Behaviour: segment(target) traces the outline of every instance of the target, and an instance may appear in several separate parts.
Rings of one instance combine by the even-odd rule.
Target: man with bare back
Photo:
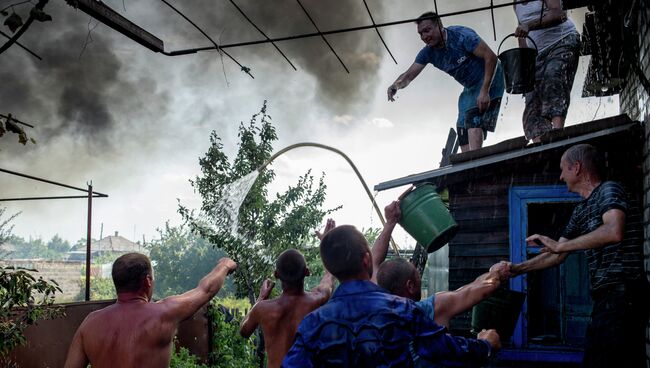
[[[240,334],[245,337],[249,337],[260,325],[264,334],[265,348],[267,355],[267,367],[271,368],[280,367],[282,360],[293,344],[298,327],[305,316],[328,301],[332,291],[334,278],[327,270],[319,285],[310,292],[304,292],[304,278],[310,274],[302,254],[296,250],[290,249],[285,251],[278,257],[274,274],[282,283],[282,294],[276,298],[267,300],[274,286],[274,282],[267,278],[263,283],[256,303],[244,319],[240,327]],[[332,220],[328,220],[325,233],[336,225]]]
[[[197,287],[181,295],[172,296],[157,302],[151,302],[154,285],[154,278],[150,261],[147,256],[137,253],[128,253],[118,258],[113,264],[112,275],[117,294],[117,300],[114,304],[88,315],[77,330],[67,356],[65,368],[85,367],[90,363],[93,368],[114,367],[169,367],[173,339],[179,323],[193,315],[221,289],[228,274],[237,269],[237,264],[228,258],[221,258],[215,268],[200,281]]]

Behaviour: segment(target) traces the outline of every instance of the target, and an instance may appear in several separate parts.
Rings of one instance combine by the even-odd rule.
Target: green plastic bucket
[[[456,233],[459,227],[456,223],[438,194],[434,185],[430,184],[425,184],[417,187],[406,195],[400,202],[401,216],[400,224],[405,230],[410,235],[430,253],[434,252],[446,244]]]
[[[502,288],[497,290],[488,298],[475,305],[472,310],[472,315],[471,326],[472,332],[477,333],[484,329],[496,329],[502,341],[509,341],[513,333],[523,304],[526,297],[525,293]]]

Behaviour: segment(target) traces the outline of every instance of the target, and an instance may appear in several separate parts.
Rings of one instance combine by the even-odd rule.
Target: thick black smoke
[[[336,57],[320,37],[315,37],[276,43],[297,68],[295,72],[271,44],[258,45],[227,49],[241,63],[251,68],[261,85],[271,80],[277,83],[278,94],[283,92],[282,77],[293,73],[306,73],[313,76],[315,84],[315,103],[337,114],[349,113],[354,107],[370,100],[369,90],[373,90],[378,81],[377,75],[384,50],[374,30],[369,30],[325,36],[349,70],[349,75]],[[263,39],[262,35],[254,29],[228,0],[218,1],[202,0],[198,1],[175,1],[174,5],[199,25],[219,43],[226,44]],[[317,32],[296,0],[269,1],[235,0],[236,4],[271,38],[275,38]],[[362,1],[338,0],[300,0],[321,31],[353,27],[372,23]],[[185,27],[180,34],[168,34],[165,38],[192,40],[185,44],[173,45],[178,49],[186,48],[190,45],[210,45],[192,27]],[[220,66],[215,69],[215,58],[203,59],[205,64],[199,65],[191,71],[191,79],[211,68],[217,73]],[[376,1],[367,1],[377,22],[382,21],[383,5]],[[163,9],[161,19],[172,19],[175,15],[168,9]],[[271,75],[265,74],[267,64],[275,66],[275,73]],[[224,57],[226,64],[231,62]]]

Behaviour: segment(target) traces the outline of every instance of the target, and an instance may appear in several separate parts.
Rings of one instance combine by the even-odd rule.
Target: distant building
[[[132,252],[136,252],[148,254],[148,250],[140,243],[133,242],[119,235],[117,230],[114,235],[105,237],[99,240],[93,241],[91,244],[91,257],[94,258],[105,255],[113,255],[117,256]],[[85,260],[86,254],[85,244],[73,247],[69,253],[68,251],[68,260],[73,261],[81,261]]]

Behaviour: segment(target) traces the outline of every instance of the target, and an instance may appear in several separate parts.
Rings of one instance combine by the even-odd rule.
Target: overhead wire
[[[377,27],[374,28],[380,40],[394,62],[396,64],[398,64],[395,58],[390,50],[387,45]],[[366,0],[363,0],[363,2],[373,25],[376,25],[374,19],[367,3]]]
[[[248,22],[268,40],[270,40],[270,38],[255,24],[233,0],[229,0],[230,2],[240,13]],[[271,43],[274,47],[291,66],[294,70],[298,70],[297,69],[294,65],[283,52],[275,43],[276,42],[271,42]]]
[[[167,1],[165,0],[160,0],[164,3],[177,13],[192,25],[200,32],[211,42],[212,42],[214,46],[219,52],[223,52],[227,56],[240,67],[242,71],[249,75],[250,77],[254,79],[254,76],[250,73],[250,68],[242,65],[237,60],[224,50],[208,35],[202,29],[186,16]]]
[[[299,5],[314,27],[315,28],[322,39],[327,45],[329,48],[339,61],[344,69],[349,75],[350,71],[345,64],[327,40],[324,35],[320,30],[312,18],[309,13],[300,1],[301,0],[296,0]]]
[[[283,37],[260,40],[242,42],[220,45],[220,49],[224,49],[275,42],[287,41],[315,37],[323,37],[328,35],[352,32],[376,28],[381,28],[415,22],[418,18],[407,19],[375,24],[323,31],[293,35]],[[530,0],[519,0],[502,4],[490,5],[466,10],[451,12],[443,14],[439,14],[440,18],[490,10],[527,2]],[[189,54],[204,51],[213,50],[215,47],[199,47],[197,48],[187,49],[165,52],[167,56],[176,56]]]

